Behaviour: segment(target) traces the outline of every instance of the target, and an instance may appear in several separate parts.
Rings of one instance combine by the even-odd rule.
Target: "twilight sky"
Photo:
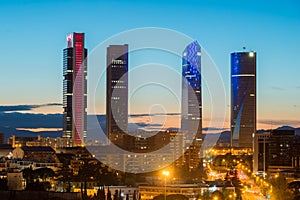
[[[1,71],[0,76],[0,105],[30,105],[56,103],[62,103],[62,49],[66,46],[65,37],[69,32],[86,32],[86,46],[90,52],[99,44],[108,38],[121,32],[135,28],[150,27],[158,27],[171,29],[181,32],[198,41],[207,51],[216,65],[223,79],[227,97],[226,106],[230,104],[230,66],[229,57],[232,51],[241,51],[243,47],[257,52],[257,98],[258,128],[270,128],[274,125],[285,125],[300,126],[300,63],[299,59],[300,35],[300,4],[298,0],[255,0],[249,1],[233,0],[229,1],[205,0],[154,0],[150,1],[142,0],[129,0],[89,1],[69,0],[62,1],[56,0],[0,0],[0,17],[1,21],[0,38]],[[36,112],[49,113],[61,112],[60,106],[43,106],[36,108]],[[171,112],[180,112],[179,108],[173,108]],[[137,113],[143,113],[143,110],[133,110]],[[226,116],[230,116],[228,107]],[[141,99],[141,103],[147,100]]]

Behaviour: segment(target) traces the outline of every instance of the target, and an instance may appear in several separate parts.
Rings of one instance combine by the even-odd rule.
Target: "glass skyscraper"
[[[86,59],[87,55],[87,50],[84,46],[84,33],[77,33],[73,32],[67,36],[67,47],[63,51],[63,74],[64,78],[63,83],[63,138],[70,138],[68,146],[80,146],[84,145],[84,139],[86,136],[86,122],[87,94],[87,82],[86,78],[87,74],[87,63]]]
[[[122,45],[110,45],[107,49],[107,71],[106,98],[106,134],[108,139],[111,139],[111,134],[122,134],[127,132],[128,122],[128,44]]]
[[[182,62],[182,101],[181,108],[182,112],[181,125],[181,129],[185,134],[186,140],[190,142],[190,145],[185,153],[185,164],[190,169],[198,167],[200,160],[199,154],[202,141],[202,108],[201,85],[201,50],[200,46],[196,40],[186,47],[183,53]]]
[[[231,54],[231,145],[234,147],[253,147],[253,136],[256,132],[256,52],[235,52]]]

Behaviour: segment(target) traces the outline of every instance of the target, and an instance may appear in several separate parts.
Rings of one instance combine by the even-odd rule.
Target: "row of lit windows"
[[[112,86],[112,88],[123,89],[127,88],[125,87],[127,86],[123,86],[115,85],[117,86]]]
[[[113,80],[110,82],[115,83],[124,83],[124,81],[118,80]]]
[[[112,64],[126,64],[126,61],[124,60],[112,60]]]
[[[111,65],[112,68],[125,68],[125,66],[123,65]]]

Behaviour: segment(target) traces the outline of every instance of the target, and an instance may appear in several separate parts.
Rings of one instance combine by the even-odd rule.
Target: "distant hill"
[[[34,114],[13,112],[11,113],[6,113],[0,112],[0,133],[5,133],[5,140],[6,142],[11,135],[22,136],[33,136],[40,135],[44,137],[61,137],[63,131],[52,131],[34,132],[23,130],[18,130],[15,128],[57,128],[62,129],[62,114]],[[105,135],[101,135],[95,127],[100,125],[101,128],[104,134],[106,130],[106,115],[97,115],[97,125],[89,124],[89,122],[94,116],[88,114],[88,139],[105,139]],[[218,143],[230,143],[230,131],[222,131],[218,140]],[[129,122],[128,127],[129,131],[135,131],[141,127],[147,126],[150,124],[142,123],[134,124]],[[295,130],[296,135],[300,135],[300,127],[296,128],[289,126],[283,126],[276,129],[283,130]],[[259,132],[265,132],[269,130],[259,130]],[[177,128],[170,128],[170,130],[177,130]],[[156,124],[151,125],[155,126]],[[205,137],[205,134],[202,136]]]
[[[39,133],[29,131],[21,130],[16,130],[16,128],[61,128],[62,126],[62,115],[60,114],[46,114],[48,115],[40,114],[33,114],[13,112],[14,113],[0,113],[0,133],[4,133],[5,135],[5,140],[6,142],[11,135],[22,136],[34,136],[39,134],[43,136],[44,137],[59,137],[63,134],[62,133],[61,131],[53,131],[37,132]]]

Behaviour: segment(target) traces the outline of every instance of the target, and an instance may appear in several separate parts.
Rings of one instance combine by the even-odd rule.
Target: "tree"
[[[224,200],[225,199],[223,194],[221,194],[223,193],[217,190],[213,192],[212,195],[212,199]]]
[[[285,178],[282,176],[278,176],[280,177],[275,177],[270,180],[270,182],[272,186],[272,197],[273,199],[284,200],[289,200],[293,199],[293,195],[292,194],[288,189],[288,185]]]
[[[104,187],[102,187],[100,195],[100,200],[106,200],[105,190]]]
[[[74,178],[74,176],[71,170],[68,166],[63,166],[63,168],[56,173],[58,174],[56,174],[58,178],[58,180],[62,182],[64,186],[66,183],[67,185],[66,192],[71,192],[71,182]]]
[[[0,181],[0,190],[8,190],[7,179],[1,178]]]
[[[33,191],[47,191],[45,190],[49,189],[49,185],[51,187],[49,182],[40,182],[39,180],[35,180],[37,181],[29,183],[26,186],[26,190]]]
[[[133,199],[133,200],[137,200],[137,195],[136,190],[134,190]]]
[[[87,182],[93,180],[96,172],[98,161],[94,159],[85,159],[84,158],[83,163],[79,169],[77,178],[81,181],[81,191],[83,198],[86,198],[87,196]]]
[[[118,177],[117,173],[120,174],[120,172],[118,172],[115,170],[107,166],[106,165],[99,162],[98,163],[94,169],[94,174],[96,181],[97,179],[98,185],[103,185],[101,186],[108,185],[117,185],[120,183],[120,179]]]
[[[107,196],[107,200],[112,200],[110,189],[108,188]]]
[[[34,171],[30,165],[30,168],[26,168],[22,170],[23,174],[24,179],[25,177],[26,183],[27,184],[33,183],[34,179]]]
[[[118,190],[115,190],[115,194],[114,195],[113,200],[119,200],[119,194]]]
[[[37,176],[35,177],[41,178],[43,182],[46,182],[46,179],[49,178],[54,177],[55,175],[54,171],[52,169],[48,168],[40,168],[36,170],[35,169],[34,174]]]
[[[123,200],[121,189],[120,188],[119,193],[118,200]]]

